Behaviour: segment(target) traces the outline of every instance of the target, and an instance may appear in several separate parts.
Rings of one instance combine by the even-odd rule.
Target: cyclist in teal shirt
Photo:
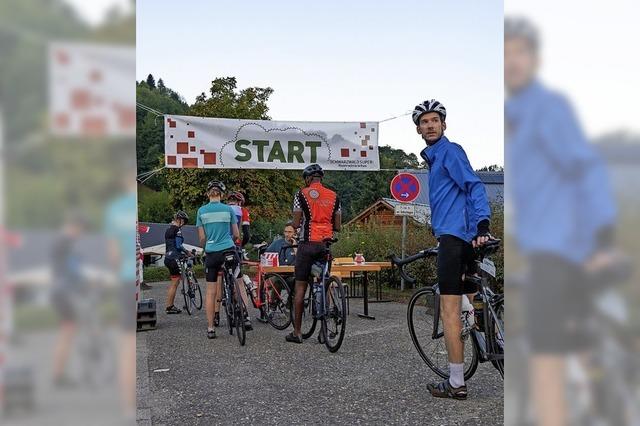
[[[221,278],[219,274],[224,263],[224,253],[235,249],[234,240],[239,239],[239,232],[236,215],[230,206],[221,203],[220,199],[226,188],[223,182],[217,181],[210,181],[207,187],[207,193],[210,202],[198,209],[196,223],[198,230],[200,242],[204,248],[205,254],[206,280],[207,284],[205,305],[208,324],[207,336],[210,340],[216,337],[214,323],[215,301],[221,297]],[[228,232],[231,227],[232,235]]]

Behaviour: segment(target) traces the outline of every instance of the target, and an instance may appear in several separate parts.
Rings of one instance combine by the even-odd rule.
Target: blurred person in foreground
[[[121,309],[120,313],[120,320],[121,334],[119,344],[119,369],[118,374],[120,386],[120,390],[125,416],[129,418],[135,416],[136,402],[136,390],[135,386],[136,374],[136,286],[136,235],[137,205],[135,165],[130,165],[121,175],[122,192],[109,203],[106,209],[104,231],[108,239],[108,252],[110,264],[116,272],[118,284],[118,302]]]
[[[508,17],[505,21],[504,44],[504,72],[507,97],[505,104],[505,131],[508,183],[514,210],[514,228],[511,233],[520,252],[526,257],[531,277],[524,289],[526,326],[525,333],[532,352],[529,362],[529,389],[538,423],[544,425],[562,425],[568,422],[567,405],[566,376],[567,356],[574,354],[585,355],[592,345],[592,336],[583,325],[584,318],[589,315],[591,293],[587,285],[591,276],[610,262],[614,237],[615,205],[603,161],[586,139],[568,101],[561,95],[547,88],[537,78],[539,63],[539,37],[536,29],[525,19]]]
[[[53,370],[53,384],[60,387],[70,386],[74,384],[66,373],[66,369],[77,330],[78,321],[75,303],[85,289],[81,274],[82,254],[77,246],[77,242],[86,230],[87,223],[86,218],[79,214],[71,214],[67,219],[60,236],[54,244],[52,255],[52,287],[51,298],[52,304],[60,319],[60,328],[54,351]]]

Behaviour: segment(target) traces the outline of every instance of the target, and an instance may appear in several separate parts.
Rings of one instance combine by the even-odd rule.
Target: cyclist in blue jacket
[[[446,127],[446,110],[443,104],[433,98],[416,106],[412,115],[417,131],[428,145],[420,154],[429,166],[429,196],[432,230],[439,243],[437,274],[441,297],[441,313],[449,362],[450,377],[441,383],[428,385],[428,389],[433,396],[446,398],[467,399],[467,390],[464,380],[464,345],[461,339],[461,296],[466,295],[471,302],[477,290],[476,285],[463,280],[464,273],[475,274],[474,247],[480,246],[490,239],[489,228],[490,210],[485,188],[471,166],[465,152],[461,146],[449,141],[444,134]]]

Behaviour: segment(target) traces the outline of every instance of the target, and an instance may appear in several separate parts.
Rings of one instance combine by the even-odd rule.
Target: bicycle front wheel
[[[490,311],[488,313],[488,321],[487,348],[491,354],[504,356],[504,305],[503,301],[501,301],[492,306],[496,314]],[[502,378],[504,379],[504,358],[490,361],[499,372]]]
[[[305,293],[305,297],[303,301],[303,306],[301,327],[301,331],[303,339],[307,339],[314,335],[317,323],[317,319],[315,315],[315,305],[313,300],[312,285],[308,283],[307,287],[307,291]],[[291,310],[294,312],[295,308]]]
[[[278,330],[285,330],[291,323],[291,292],[288,285],[284,279],[279,274],[267,274],[264,277],[260,295],[266,317],[269,324]]]
[[[449,364],[442,323],[440,319],[439,297],[430,286],[416,290],[410,301],[407,312],[407,320],[412,341],[422,359],[434,373],[445,379],[449,377]],[[470,379],[476,371],[478,364],[478,356],[473,344],[469,339],[464,346],[464,380]]]
[[[330,352],[335,353],[340,347],[343,341],[345,333],[347,315],[346,314],[346,298],[345,289],[339,277],[331,276],[325,284],[325,288],[327,299],[326,309],[325,314],[322,319],[322,323],[321,327],[325,344]]]
[[[199,284],[195,276],[196,275],[192,275],[192,279],[193,301],[194,305],[197,310],[201,310],[203,305],[203,301],[201,289]]]
[[[190,315],[192,314],[192,310],[191,299],[189,295],[189,284],[185,275],[183,274],[180,279],[181,285],[181,291],[183,295],[184,301],[184,307],[188,314]]]
[[[229,273],[225,273],[224,276],[224,284],[223,282],[224,291],[225,311],[227,319],[227,323],[230,335],[233,335],[234,323],[234,307],[232,294],[232,290],[234,285],[234,281],[232,275]]]
[[[236,284],[235,291],[234,316],[234,321],[237,335],[239,342],[241,346],[245,345],[246,341],[246,337],[245,318],[247,315],[247,311],[243,301],[240,295],[240,286]]]

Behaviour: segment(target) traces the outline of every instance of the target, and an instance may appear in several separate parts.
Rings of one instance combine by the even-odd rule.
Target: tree
[[[154,78],[152,74],[149,74],[146,80],[146,82],[150,89],[155,89],[156,87],[155,79]]]
[[[343,223],[347,221],[380,198],[385,197],[390,197],[390,181],[396,173],[395,171],[364,172],[346,171],[331,171],[326,174],[325,183],[336,191],[340,197],[342,206]],[[400,149],[395,149],[388,146],[383,146],[379,148],[381,169],[417,169],[421,167],[415,154],[408,154]]]
[[[160,78],[157,83],[157,87],[158,91],[164,94],[165,92],[166,94],[166,88],[164,83],[162,79],[163,78]]]
[[[486,166],[481,168],[475,171],[482,172],[502,172],[504,171],[504,167],[497,165],[493,164],[495,165]]]
[[[138,167],[138,173],[150,171],[164,165],[164,128],[162,118],[139,107],[136,113],[137,126],[136,143],[136,151]],[[190,106],[175,92],[165,86],[164,91],[151,89],[146,81],[142,81],[137,84],[136,91],[136,98],[137,102],[166,114],[185,114]],[[153,177],[145,184],[158,191],[162,186],[162,179]],[[162,79],[158,83],[158,89]]]

